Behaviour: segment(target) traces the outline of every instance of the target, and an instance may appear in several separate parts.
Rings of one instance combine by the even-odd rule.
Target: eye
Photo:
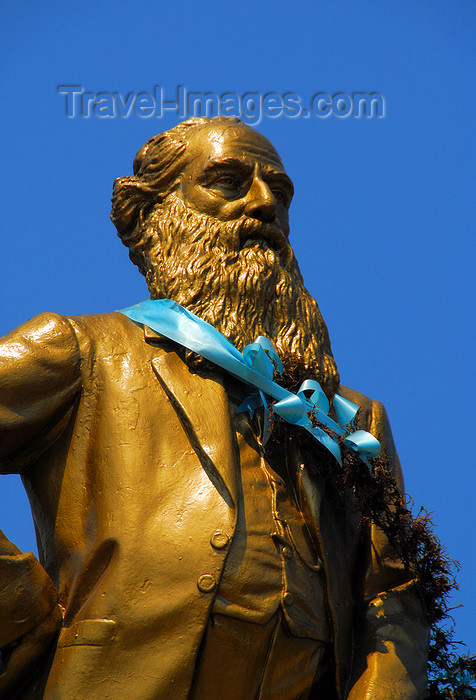
[[[219,176],[215,180],[215,184],[231,189],[237,189],[240,185],[237,177],[231,174],[224,174]]]
[[[272,191],[274,197],[277,202],[285,206],[289,205],[288,204],[288,197],[286,193],[280,188],[273,188]]]

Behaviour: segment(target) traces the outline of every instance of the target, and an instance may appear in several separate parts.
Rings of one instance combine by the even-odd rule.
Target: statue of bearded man
[[[332,457],[299,427],[282,422],[265,431],[263,407],[243,412],[251,388],[240,379],[148,325],[118,312],[93,316],[66,317],[43,313],[3,338],[0,344],[0,467],[4,473],[21,473],[32,506],[40,555],[23,554],[4,537],[0,542],[1,697],[102,700],[106,698],[267,700],[424,698],[429,625],[413,580],[377,526],[363,524],[349,494],[337,493],[329,476]],[[115,180],[111,217],[133,261],[146,277],[151,299],[171,299],[213,326],[241,351],[259,335],[272,340],[285,367],[277,381],[294,390],[306,377],[317,380],[330,400],[336,393],[360,406],[355,425],[378,438],[402,493],[404,483],[383,405],[341,385],[324,322],[317,304],[305,288],[289,239],[288,212],[294,189],[277,152],[267,139],[235,118],[193,118],[149,140],[136,155],[133,175]]]

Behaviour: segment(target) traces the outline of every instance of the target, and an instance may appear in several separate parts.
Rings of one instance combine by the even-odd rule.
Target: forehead
[[[200,127],[188,137],[187,161],[195,166],[204,167],[211,161],[218,162],[228,159],[237,159],[252,167],[257,163],[266,168],[278,172],[285,173],[285,169],[277,152],[271,143],[265,137],[249,127],[237,124],[212,124]]]

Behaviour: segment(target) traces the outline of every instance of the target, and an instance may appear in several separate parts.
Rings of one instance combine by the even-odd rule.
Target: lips
[[[289,255],[289,245],[283,233],[273,225],[269,224],[265,224],[248,219],[244,224],[240,232],[240,248],[250,248],[256,245],[265,249],[271,248],[276,253],[280,256],[283,261],[287,259]]]
[[[247,238],[243,241],[241,245],[241,249],[254,247],[255,246],[259,246],[265,249],[271,249],[278,253],[279,252],[274,246],[270,244],[266,238],[259,236],[254,236]]]

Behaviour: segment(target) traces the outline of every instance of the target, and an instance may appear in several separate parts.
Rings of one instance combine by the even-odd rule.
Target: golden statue
[[[338,504],[324,478],[311,468],[312,454],[296,437],[299,427],[284,425],[263,440],[263,411],[239,412],[251,388],[225,371],[120,312],[67,318],[53,313],[40,314],[3,338],[0,344],[0,468],[5,473],[20,473],[32,506],[40,557],[22,553],[4,537],[0,542],[0,697],[61,700],[249,699],[290,700],[302,699],[401,700],[425,697],[428,624],[415,584],[377,527],[359,528],[359,512]],[[241,351],[259,335],[269,338],[297,379],[316,378],[329,398],[336,393],[360,405],[356,425],[378,437],[403,493],[401,470],[383,405],[341,385],[326,329],[317,304],[305,288],[289,240],[288,212],[294,189],[277,152],[266,138],[234,118],[193,118],[149,140],[134,158],[134,175],[115,180],[112,219],[135,264],[145,276],[152,299],[171,298],[222,333]]]

